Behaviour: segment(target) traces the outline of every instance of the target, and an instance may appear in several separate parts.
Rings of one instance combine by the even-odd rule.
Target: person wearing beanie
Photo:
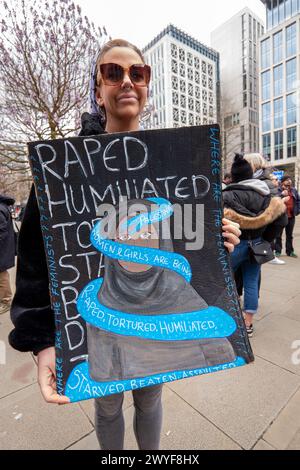
[[[240,154],[236,154],[231,169],[232,183],[227,186],[223,192],[224,212],[225,217],[240,224],[241,234],[241,241],[231,256],[232,268],[236,272],[240,267],[242,274],[244,289],[244,301],[243,310],[247,331],[250,338],[253,334],[253,318],[258,309],[258,284],[260,273],[260,265],[252,260],[249,248],[250,244],[255,244],[261,242],[266,228],[273,224],[285,211],[285,205],[280,197],[272,197],[268,185],[263,181],[253,178],[253,169],[249,162]]]

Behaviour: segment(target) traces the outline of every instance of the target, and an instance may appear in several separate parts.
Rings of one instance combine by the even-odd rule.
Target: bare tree
[[[97,50],[107,37],[106,29],[97,27],[82,15],[80,7],[74,5],[73,0],[15,0],[11,2],[3,2],[2,7],[4,14],[0,26],[0,160],[4,172],[14,173],[19,178],[28,179],[28,162],[26,156],[26,145],[27,141],[62,138],[75,133],[80,128],[80,114],[84,109],[87,101],[90,63]]]

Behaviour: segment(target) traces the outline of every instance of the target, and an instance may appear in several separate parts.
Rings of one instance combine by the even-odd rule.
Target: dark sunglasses
[[[122,83],[124,78],[124,74],[128,72],[131,82],[135,85],[141,87],[145,87],[149,85],[151,74],[151,69],[149,65],[143,64],[136,64],[132,65],[128,68],[125,68],[118,64],[112,63],[108,63],[102,64],[100,66],[101,77],[105,85],[112,86],[117,86]]]

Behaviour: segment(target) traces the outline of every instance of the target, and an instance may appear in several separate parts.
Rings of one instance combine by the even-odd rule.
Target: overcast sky
[[[265,22],[265,9],[263,3],[259,0],[145,0],[73,0],[82,7],[84,13],[97,25],[105,25],[110,35],[114,38],[124,38],[142,48],[166,27],[170,23],[171,23],[210,47],[210,33],[216,28],[247,5],[250,9]]]

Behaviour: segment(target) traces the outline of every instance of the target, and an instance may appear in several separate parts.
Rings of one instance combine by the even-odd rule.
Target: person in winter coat
[[[242,232],[241,237],[241,242],[231,255],[232,266],[234,271],[241,267],[244,287],[244,304],[243,308],[246,327],[250,338],[253,334],[253,316],[257,313],[258,307],[258,283],[260,272],[260,266],[254,261],[252,261],[249,246],[260,242],[267,226],[272,223],[285,212],[285,206],[280,197],[272,197],[270,190],[266,182],[253,178],[253,171],[251,165],[240,155],[236,155],[231,169],[232,179],[232,183],[223,191],[224,213],[225,217],[239,223]]]
[[[38,372],[41,391],[46,401],[50,403],[64,404],[69,402],[69,398],[57,395],[55,372],[55,333],[54,316],[50,303],[48,274],[39,219],[39,213],[34,189],[32,189],[24,215],[19,237],[19,252],[17,272],[17,287],[12,307],[12,320],[15,327],[9,337],[10,344],[15,348],[22,351],[33,351],[38,357]],[[139,130],[139,118],[146,102],[150,77],[150,67],[146,66],[142,53],[133,45],[123,40],[114,40],[106,43],[99,53],[91,76],[90,91],[92,114],[84,113],[82,117],[82,128],[80,134],[86,136],[107,133],[133,131]],[[134,425],[135,435],[140,449],[158,449],[162,422],[161,384],[132,391],[135,408]],[[111,450],[122,449],[124,442],[124,420],[122,410],[123,392],[95,400],[96,412],[96,432],[101,448]],[[233,224],[223,219],[223,234],[225,238],[225,245],[231,252],[239,240],[240,230]]]
[[[15,239],[11,214],[10,206],[14,206],[15,200],[11,198],[0,194],[0,314],[8,311],[10,307],[12,297],[12,293],[10,285],[10,280],[8,270],[15,266]]]
[[[268,186],[272,197],[276,196],[280,196],[280,192],[272,180],[272,174],[271,176],[272,169],[268,167],[268,163],[266,161],[261,155],[257,153],[251,154],[245,154],[244,157],[250,164],[253,170],[253,177],[260,180],[265,182]],[[270,261],[270,264],[279,265],[284,265],[286,262],[280,259],[276,256],[276,245],[275,241],[277,237],[279,237],[285,227],[287,226],[288,222],[287,211],[272,224],[272,225],[268,227],[264,233],[264,239],[270,242],[275,255],[274,259]]]
[[[296,216],[300,215],[300,197],[296,189],[292,185],[292,181],[290,176],[287,175],[282,178],[280,190],[280,194],[284,198],[287,209],[288,223],[285,228],[286,232],[286,255],[290,257],[297,258],[293,245],[293,232],[295,224]],[[279,233],[276,238],[275,248],[277,256],[280,256],[282,251],[282,237],[284,226]]]

